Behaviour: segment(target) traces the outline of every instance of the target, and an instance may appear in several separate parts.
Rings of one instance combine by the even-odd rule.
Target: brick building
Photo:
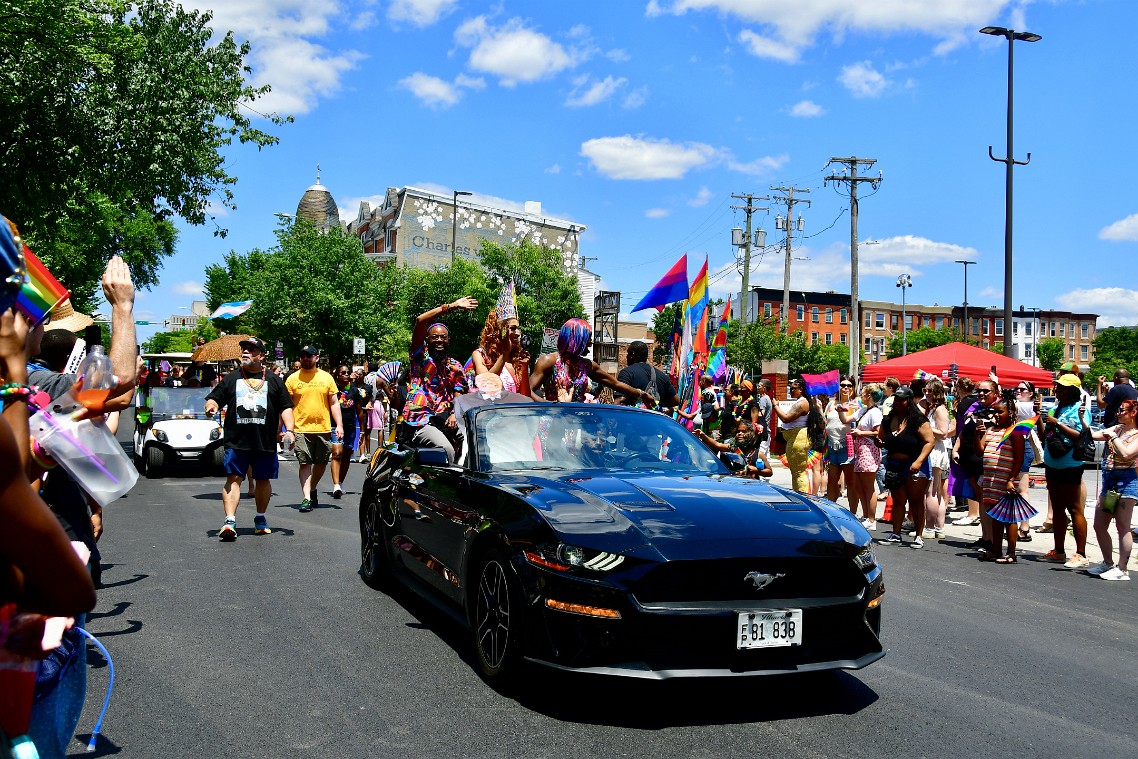
[[[791,290],[788,332],[805,332],[808,344],[835,344],[848,345],[851,296],[833,291],[815,292]],[[751,292],[749,313],[752,319],[762,318],[779,320],[781,316],[783,296],[782,289],[754,287]]]

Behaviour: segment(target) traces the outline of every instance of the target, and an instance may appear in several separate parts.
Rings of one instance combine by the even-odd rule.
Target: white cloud
[[[843,67],[837,80],[849,90],[854,97],[861,98],[872,98],[879,97],[891,82],[873,68],[872,64],[868,61],[863,61]]]
[[[480,78],[474,78],[463,75],[457,76],[453,84],[436,77],[420,72],[416,72],[398,82],[398,86],[409,91],[425,105],[432,108],[440,109],[447,108],[457,103],[462,97],[461,88],[476,89],[482,89],[486,86],[484,80]]]
[[[574,88],[567,99],[565,105],[572,107],[584,107],[596,105],[610,98],[628,81],[624,78],[614,79],[611,75],[600,81],[591,81],[588,76],[578,78],[574,83]]]
[[[670,215],[670,211],[668,209],[660,208],[652,208],[645,211],[645,217],[651,219],[664,218]]]
[[[750,30],[743,30],[738,37],[739,41],[744,44],[751,54],[757,57],[774,59],[786,63],[796,63],[799,59],[799,50],[797,46],[778,41],[755,33]]]
[[[648,87],[640,87],[626,95],[622,102],[622,109],[632,110],[640,107],[646,102],[648,93]]]
[[[788,162],[789,158],[788,154],[781,154],[777,156],[767,156],[745,163],[739,162],[733,159],[728,161],[728,167],[732,170],[754,176],[766,176],[780,169]]]
[[[372,209],[383,204],[386,195],[370,195],[372,196],[354,197],[348,197],[337,200],[337,207],[339,211],[339,216],[342,222],[351,222],[356,220],[358,215],[361,202],[367,202]]]
[[[629,61],[631,57],[624,49],[613,49],[604,54],[607,59],[615,63],[621,63]]]
[[[503,86],[511,87],[520,82],[527,83],[547,78],[561,71],[576,65],[588,55],[577,48],[569,50],[542,33],[526,27],[521,19],[512,19],[499,27],[491,26],[483,15],[464,22],[454,34],[459,45],[471,48],[468,64],[473,69],[497,76]]]
[[[415,26],[422,27],[430,26],[455,9],[457,5],[457,0],[391,0],[386,16],[393,22],[407,22]]]
[[[818,117],[825,113],[825,109],[819,105],[810,100],[802,100],[790,108],[790,115],[795,117],[806,118]]]
[[[178,283],[173,286],[173,291],[179,294],[193,297],[199,299],[203,298],[203,284],[193,280],[189,280]]]
[[[1056,300],[1061,307],[1075,312],[1099,314],[1097,325],[1100,328],[1111,326],[1131,326],[1138,325],[1138,290],[1113,287],[1113,288],[1076,289],[1058,296]]]
[[[580,154],[589,159],[597,171],[611,179],[641,179],[646,180],[682,178],[688,171],[708,164],[717,159],[718,151],[706,144],[694,142],[679,144],[662,139],[625,136],[596,138],[583,142]]]
[[[253,102],[250,107],[260,113],[304,114],[315,108],[319,101],[336,95],[341,90],[341,78],[345,72],[354,69],[364,57],[363,53],[353,50],[331,51],[316,41],[329,36],[338,27],[361,23],[359,9],[345,8],[334,2],[302,0],[230,0],[225,3],[208,3],[201,0],[184,0],[183,4],[187,9],[210,10],[213,14],[212,28],[221,32],[231,29],[238,41],[249,40],[252,47],[246,62],[252,67],[251,83],[255,85],[270,84],[273,89],[268,95]]]
[[[546,169],[545,168],[545,173],[556,175],[561,172],[561,168],[559,164],[554,164]]]
[[[1002,300],[1003,294],[1003,289],[992,286],[987,286],[980,290],[979,297],[984,300],[990,300],[994,301],[998,300]]]
[[[398,86],[409,91],[417,98],[426,105],[433,108],[444,108],[454,105],[459,101],[461,94],[457,87],[441,79],[420,72],[416,72],[398,82]]]
[[[902,273],[909,273],[915,277],[923,275],[922,267],[950,262],[960,259],[976,260],[979,254],[975,249],[950,243],[938,242],[914,235],[903,235],[880,240],[874,245],[859,244],[859,276],[883,276],[894,277]],[[846,269],[848,273],[848,246],[840,245],[847,259]]]
[[[850,2],[843,0],[670,0],[650,0],[644,13],[650,18],[668,14],[679,16],[688,13],[710,12],[762,28],[763,34],[746,30],[738,37],[754,54],[787,62],[797,61],[802,51],[813,44],[817,36],[825,30],[834,40],[840,40],[848,32],[880,33],[919,32],[938,40],[938,52],[945,52],[960,43],[965,32],[974,39],[976,29],[1002,16],[1005,9],[1010,7],[1013,14],[1025,4],[1017,0],[938,0],[934,2],[915,2],[911,0],[874,0],[870,2]]]
[[[705,186],[702,186],[695,197],[694,197],[688,201],[688,205],[692,207],[701,207],[707,204],[714,195],[714,194],[710,189]]]
[[[1098,235],[1099,239],[1114,241],[1138,241],[1138,214],[1132,214],[1103,228]]]

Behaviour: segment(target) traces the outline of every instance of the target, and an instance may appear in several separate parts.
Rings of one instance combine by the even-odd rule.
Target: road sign
[[[150,325],[151,323],[152,322],[146,321],[135,321],[136,326],[137,325]]]
[[[353,341],[353,353],[356,355],[363,355],[365,352],[365,340],[362,338],[355,338]]]

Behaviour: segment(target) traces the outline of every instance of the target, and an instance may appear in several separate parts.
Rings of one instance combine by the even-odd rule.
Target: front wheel
[[[161,470],[164,464],[164,455],[163,450],[153,445],[145,450],[145,458],[146,464],[145,469],[147,478],[157,478],[161,476]]]
[[[473,588],[472,619],[473,640],[480,669],[485,678],[495,684],[507,684],[520,670],[524,634],[523,629],[524,604],[519,583],[514,570],[502,552],[496,550],[479,561],[473,574],[476,583]]]
[[[361,574],[366,584],[375,589],[384,590],[390,581],[392,570],[386,540],[382,516],[383,508],[377,489],[372,482],[366,480],[360,503],[361,565]]]

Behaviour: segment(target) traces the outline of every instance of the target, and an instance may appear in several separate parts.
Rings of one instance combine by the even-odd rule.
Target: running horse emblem
[[[752,582],[757,590],[762,590],[777,579],[785,577],[785,573],[771,574],[761,573],[757,571],[751,571],[746,574],[744,578],[744,582]]]

